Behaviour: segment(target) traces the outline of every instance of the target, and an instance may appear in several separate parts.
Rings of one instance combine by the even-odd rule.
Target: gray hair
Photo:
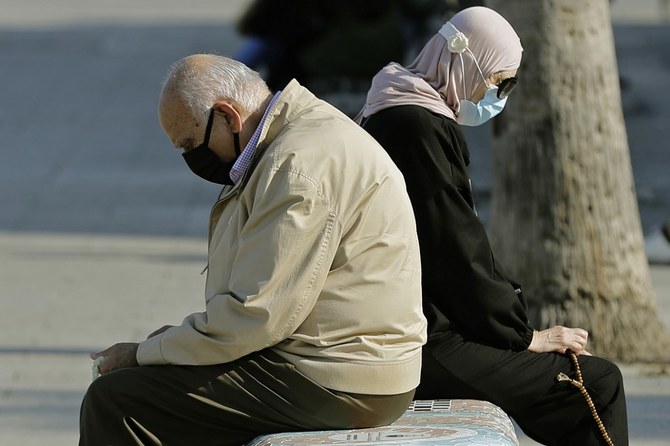
[[[218,55],[197,55],[187,57],[170,66],[164,88],[169,84],[173,93],[177,95],[190,110],[194,117],[203,122],[207,119],[210,109],[217,100],[226,99],[236,103],[249,113],[253,113],[259,109],[270,92],[269,88],[259,74],[238,61]],[[194,62],[195,58],[203,62]]]

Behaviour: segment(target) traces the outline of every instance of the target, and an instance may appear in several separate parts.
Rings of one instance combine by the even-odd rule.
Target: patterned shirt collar
[[[282,91],[278,91],[274,95],[265,111],[263,116],[259,124],[251,138],[238,158],[235,162],[229,174],[235,185],[239,182],[250,167],[258,144],[261,132],[269,111],[272,107]]]

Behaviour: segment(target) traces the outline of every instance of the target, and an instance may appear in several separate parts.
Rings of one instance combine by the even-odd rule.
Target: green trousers
[[[265,350],[227,364],[208,366],[150,366],[121,369],[100,377],[91,384],[81,405],[79,446],[128,445],[191,445],[205,446],[243,445],[258,435],[279,432],[370,427],[390,424],[404,413],[412,399],[414,391],[398,395],[368,395],[352,394],[330,390],[319,385],[298,371],[274,351]]]

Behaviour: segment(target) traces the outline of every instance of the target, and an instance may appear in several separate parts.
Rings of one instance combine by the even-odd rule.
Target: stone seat
[[[375,446],[394,445],[449,446],[462,445],[501,446],[515,446],[519,445],[511,420],[505,412],[490,402],[475,400],[415,400],[410,405],[407,411],[395,422],[388,426],[373,428],[281,433],[265,435],[256,438],[246,446],[284,446],[289,445],[302,446],[371,445]]]

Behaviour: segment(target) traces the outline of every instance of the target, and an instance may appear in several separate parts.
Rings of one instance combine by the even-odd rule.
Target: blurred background
[[[345,9],[312,11],[304,27],[278,19],[272,31],[292,38],[285,43],[288,54],[271,46],[279,41],[258,31],[258,19],[250,20],[251,0],[115,0],[0,0],[0,445],[70,445],[76,443],[79,404],[91,376],[91,362],[86,354],[120,341],[138,341],[163,324],[175,324],[192,311],[200,311],[209,209],[219,189],[193,176],[161,130],[156,119],[157,97],[168,65],[189,54],[208,52],[244,59],[279,86],[287,64],[271,65],[280,56],[303,75],[301,81],[351,115],[358,111],[372,75],[386,57],[409,59],[457,5],[448,1],[398,1],[380,13],[379,2],[353,2]],[[611,12],[622,88],[622,99],[643,229],[648,231],[670,216],[670,89],[670,14],[665,0],[613,0]],[[627,382],[634,391],[630,399],[633,444],[664,444],[670,436],[668,371],[640,367],[628,369]],[[471,151],[473,181],[481,217],[486,223],[491,190],[490,127],[466,128]],[[670,267],[659,265],[652,270],[664,319],[668,324]],[[275,2],[288,8],[298,8],[301,1]],[[338,73],[334,63],[344,63],[347,71]],[[352,57],[339,49],[357,50]],[[270,33],[271,26],[261,25],[260,30]],[[321,46],[305,47],[318,41]]]

